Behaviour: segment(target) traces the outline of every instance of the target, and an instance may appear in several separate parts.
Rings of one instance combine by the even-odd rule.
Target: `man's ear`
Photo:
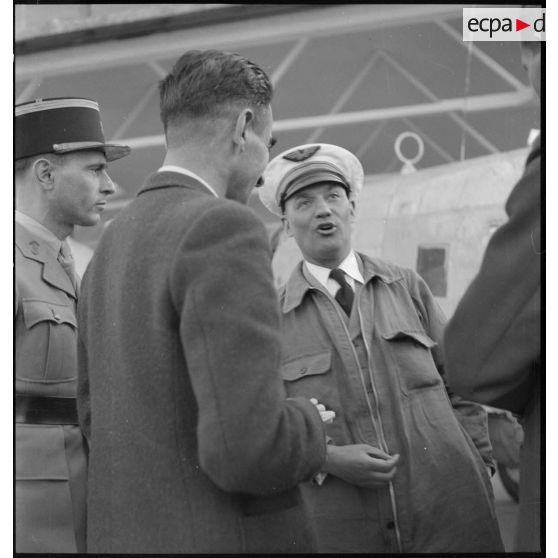
[[[354,223],[356,218],[356,205],[354,199],[350,199],[349,201],[350,205],[350,211],[351,223]]]
[[[240,112],[237,118],[234,129],[233,138],[234,143],[238,146],[241,151],[244,151],[245,148],[247,128],[253,124],[254,114],[251,109],[246,108]]]
[[[281,218],[283,229],[285,233],[288,237],[293,237],[293,234],[288,221],[284,213],[281,217]]]
[[[55,170],[52,162],[45,158],[41,158],[36,160],[33,164],[32,169],[35,177],[39,184],[46,190],[52,190],[54,186],[54,174]]]

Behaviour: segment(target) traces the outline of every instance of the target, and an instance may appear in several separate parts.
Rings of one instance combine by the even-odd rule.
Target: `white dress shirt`
[[[332,270],[328,268],[316,265],[305,260],[304,264],[306,268],[330,293],[334,297],[340,286],[335,280],[330,278],[329,275]],[[355,253],[352,249],[347,257],[342,261],[338,268],[344,271],[346,275],[346,280],[353,290],[355,290],[355,281],[361,284],[365,283],[363,277],[359,269]]]

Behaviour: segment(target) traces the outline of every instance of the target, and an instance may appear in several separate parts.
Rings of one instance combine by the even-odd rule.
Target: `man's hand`
[[[488,428],[490,440],[493,448],[493,456],[497,462],[507,467],[514,468],[519,467],[520,461],[520,450],[524,435],[522,427],[510,412],[504,411],[492,412],[488,410]]]
[[[396,472],[396,465],[399,460],[399,453],[391,456],[379,449],[366,444],[356,444],[341,446],[328,445],[326,461],[323,467],[323,471],[332,475],[336,476],[353,485],[370,488],[377,488],[383,486],[393,478]]]
[[[319,412],[323,423],[329,424],[332,423],[336,415],[334,411],[328,411],[324,405],[319,403],[317,399],[311,397],[310,402],[314,404]]]

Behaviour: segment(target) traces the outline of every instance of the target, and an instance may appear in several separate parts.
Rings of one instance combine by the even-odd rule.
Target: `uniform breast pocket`
[[[325,403],[331,401],[333,389],[333,382],[331,368],[331,351],[327,351],[318,353],[296,357],[284,362],[281,368],[281,373],[287,392],[290,397],[294,397],[298,396],[308,398],[316,398],[321,403]]]
[[[24,331],[18,333],[19,338],[16,344],[16,361],[18,377],[31,380],[48,381],[61,381],[75,378],[77,367],[77,324],[74,306],[40,300],[24,299],[22,305]]]
[[[440,386],[442,382],[430,350],[438,344],[422,331],[399,330],[382,336],[387,342],[388,349],[396,366],[401,389],[406,393]]]

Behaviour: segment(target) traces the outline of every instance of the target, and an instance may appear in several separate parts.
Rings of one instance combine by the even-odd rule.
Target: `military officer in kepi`
[[[128,155],[130,147],[105,143],[98,102],[81,98],[58,98],[33,101],[15,106],[15,179],[16,197],[15,230],[15,471],[16,475],[15,514],[16,552],[48,553],[85,551],[86,446],[78,425],[76,405],[77,343],[76,305],[79,289],[79,277],[75,273],[72,256],[66,240],[76,225],[91,226],[99,223],[109,195],[115,192],[114,186],[107,173],[107,163]]]

